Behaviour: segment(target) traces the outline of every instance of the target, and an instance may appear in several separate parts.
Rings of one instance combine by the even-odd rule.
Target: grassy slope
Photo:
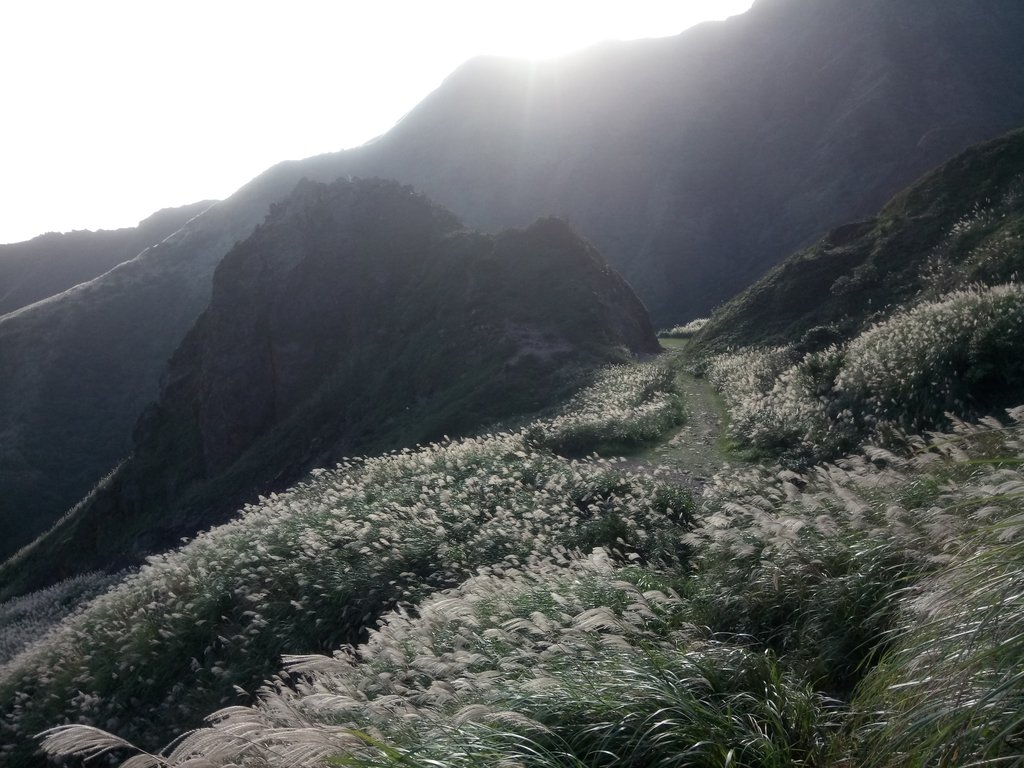
[[[780,457],[792,467],[855,450],[865,439],[893,445],[901,431],[948,427],[947,412],[970,418],[999,414],[1024,398],[1024,378],[1019,365],[1024,337],[1024,298],[1019,281],[1024,264],[1024,131],[974,147],[931,173],[892,200],[875,219],[843,226],[812,248],[795,255],[716,312],[692,343],[709,377],[731,405],[730,436],[762,457]]]
[[[671,427],[678,410],[655,364],[609,373],[617,405],[603,410],[596,430],[586,396],[570,404],[566,413],[534,425],[529,441],[521,433],[488,436],[353,462],[334,471],[321,472],[288,493],[266,499],[239,520],[203,535],[177,552],[159,558],[0,671],[0,742],[9,765],[31,765],[32,735],[66,717],[93,722],[156,748],[180,728],[198,725],[204,712],[234,700],[234,685],[253,691],[275,668],[281,652],[325,652],[343,642],[358,642],[380,614],[399,604],[414,604],[438,589],[459,584],[479,566],[528,562],[558,549],[590,551],[595,546],[617,547],[643,560],[679,557],[681,551],[676,529],[685,530],[691,502],[688,494],[646,477],[628,474],[605,462],[572,462],[559,458],[538,444],[578,442],[571,434],[580,430],[597,442],[632,440],[639,422],[656,434]]]
[[[507,557],[434,597],[413,591],[418,608],[389,612],[363,645],[327,656],[296,657],[251,708],[226,709],[211,726],[188,736],[168,758],[173,766],[200,755],[219,765],[246,759],[314,766],[328,759],[359,766],[469,766],[507,761],[536,766],[634,766],[961,765],[976,759],[1020,761],[1019,695],[1021,548],[1019,523],[1024,486],[1022,425],[988,424],[916,441],[905,457],[875,449],[801,474],[768,466],[721,473],[706,491],[697,520],[682,527],[641,512],[643,477],[626,475],[626,488],[594,507],[633,518],[618,530],[620,556],[575,557],[556,547],[553,557]],[[481,474],[473,464],[449,463],[460,451],[484,448],[467,443],[438,453],[452,479],[442,481],[434,457],[409,453],[427,515],[437,487],[464,494],[464,469],[502,489],[507,478],[555,479],[563,470],[531,452],[489,454]],[[343,474],[265,504],[261,512],[299,520],[314,512]],[[117,743],[109,736],[74,726],[51,732],[49,749],[82,752]],[[581,507],[560,510],[534,496],[517,524],[558,530],[580,514]],[[406,529],[390,531],[382,549],[377,526],[357,538],[371,569],[388,560]],[[366,465],[384,499],[401,488],[404,470],[382,485],[396,461]],[[499,541],[515,518],[496,519],[457,558]],[[276,571],[289,561],[270,548],[242,566]],[[143,576],[168,579],[199,542]],[[191,686],[173,690],[172,704],[193,701]],[[263,596],[249,608],[258,620],[270,616]],[[331,595],[305,588],[296,599],[333,599]],[[101,723],[109,708],[105,700],[88,714]],[[944,668],[943,675],[920,675],[921,663]],[[390,512],[378,524],[409,526]],[[87,627],[79,627],[75,639],[90,643]]]
[[[201,754],[217,765],[245,759],[315,764],[468,766],[506,761],[532,765],[943,766],[1024,760],[1021,589],[1024,442],[1019,408],[1006,426],[994,421],[927,438],[907,437],[900,454],[874,448],[800,472],[769,465],[720,473],[707,489],[696,520],[679,489],[627,471],[620,464],[564,465],[536,445],[570,446],[601,417],[603,397],[581,402],[582,418],[554,419],[527,432],[529,443],[501,437],[414,452],[326,475],[249,513],[252,526],[225,527],[144,571],[129,587],[62,628],[54,641],[16,660],[0,690],[12,698],[2,726],[20,742],[8,755],[27,760],[25,736],[32,725],[64,716],[96,722],[151,747],[176,714],[156,727],[146,716],[217,705],[219,686],[267,671],[267,649],[328,650],[382,616],[383,624],[358,648],[296,659],[252,707],[225,709],[211,726],[187,737],[167,759],[177,765]],[[945,235],[927,273],[921,259],[900,265],[867,261],[847,275],[853,290],[885,289],[895,302],[905,291],[895,280],[923,278],[906,295],[926,299],[1002,266],[1014,267],[1019,251],[998,247],[1014,230],[1012,186],[988,207],[962,209],[950,224],[944,202],[932,224]],[[207,621],[230,620],[229,630],[196,664],[194,686],[167,686],[175,677],[165,646],[211,641],[203,627],[194,638],[195,583],[234,569],[245,579],[236,605],[215,604]],[[126,720],[119,680],[94,665],[114,636],[135,654],[118,659],[158,658],[156,690],[167,692],[155,708]],[[895,337],[932,312],[949,338],[970,325],[989,294],[978,290],[944,302],[929,301],[875,329],[869,339]],[[52,731],[48,745],[55,752],[84,754],[117,742],[85,726]],[[95,685],[98,678],[109,688],[69,703],[46,686]],[[311,644],[304,612],[309,618],[337,617],[326,638]],[[597,552],[589,561],[567,552],[563,537],[580,549],[607,542],[613,555]],[[629,431],[642,422],[642,397],[618,424]],[[910,194],[899,205],[928,221],[926,202]],[[666,399],[658,431],[668,430],[675,407]],[[416,526],[432,524],[442,517],[440,539]],[[350,572],[371,579],[351,591]],[[466,514],[482,507],[488,511],[468,526]],[[260,666],[239,660],[259,648]],[[321,538],[336,523],[338,539]]]
[[[979,282],[990,285],[1006,281],[1024,270],[1024,250],[1018,246],[1024,234],[1024,131],[1019,131],[971,149],[932,172],[893,199],[875,218],[836,229],[814,246],[787,259],[759,281],[717,310],[697,339],[698,350],[712,352],[734,347],[796,343],[802,349],[815,349],[853,336],[870,322],[888,316],[896,308],[916,300],[934,298],[944,292]]]

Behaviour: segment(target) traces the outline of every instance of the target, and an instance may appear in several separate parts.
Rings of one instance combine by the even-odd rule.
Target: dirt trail
[[[727,456],[724,441],[725,420],[720,402],[708,382],[683,371],[677,374],[677,385],[684,400],[686,415],[684,423],[660,443],[625,459],[624,466],[633,470],[658,475],[692,487],[699,492],[707,480],[729,463],[737,463],[736,457]]]

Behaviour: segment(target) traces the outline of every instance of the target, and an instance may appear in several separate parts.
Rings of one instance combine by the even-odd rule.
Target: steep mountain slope
[[[5,557],[46,529],[128,454],[132,428],[143,408],[158,396],[160,376],[171,354],[208,303],[214,268],[233,245],[248,236],[265,215],[271,202],[287,194],[303,175],[298,164],[284,164],[204,212],[162,242],[95,279],[75,286],[59,295],[0,317],[0,446],[0,524],[6,534],[0,542],[0,557]]]
[[[160,371],[187,329],[207,303],[212,269],[234,241],[251,230],[251,219],[237,220],[231,207],[216,206],[171,237],[98,278],[0,318],[0,456],[0,523],[6,533],[0,551],[5,556],[43,531],[129,452],[131,426],[157,391]]]
[[[838,223],[870,214],[919,174],[969,145],[1024,124],[1024,5],[1015,0],[861,0],[762,0],[746,15],[693,29],[675,38],[602,46],[561,61],[533,64],[483,58],[465,65],[384,137],[360,149],[278,165],[194,221],[173,240],[64,296],[0,318],[0,514],[16,547],[64,511],[129,451],[131,425],[158,390],[159,371],[209,299],[210,278],[219,259],[261,221],[270,203],[286,195],[301,177],[328,182],[346,174],[392,177],[414,185],[479,229],[524,226],[539,215],[559,214],[571,220],[634,285],[660,326],[704,312],[742,287],[776,261]]]
[[[345,172],[393,177],[416,186],[478,227],[520,225],[545,212],[568,216],[633,284],[661,326],[703,314],[738,291],[779,259],[836,225],[873,212],[915,177],[970,145],[1024,124],[1024,6],[1014,0],[912,0],[896,3],[885,0],[764,0],[743,16],[693,29],[675,38],[598,47],[565,60],[532,65],[489,58],[468,63],[381,140],[336,159]]]
[[[904,305],[934,299],[948,291],[976,284],[993,285],[1019,279],[1024,270],[1024,131],[1015,131],[1001,138],[969,149],[896,196],[876,217],[839,227],[813,246],[789,258],[717,311],[697,339],[696,348],[710,351],[742,346],[796,343],[804,350],[812,350],[850,337]]]
[[[22,243],[0,245],[0,316],[67,290],[77,284],[93,279],[120,264],[133,258],[146,248],[158,243],[182,227],[187,221],[213,205],[214,201],[203,201],[191,205],[161,210],[142,221],[137,227],[114,230],[80,231],[62,234],[49,233]]]
[[[161,398],[138,422],[132,458],[109,481],[50,533],[5,567],[1,576],[34,586],[84,570],[124,565],[221,520],[258,493],[289,486],[310,469],[365,451],[380,451],[475,430],[504,417],[534,411],[568,391],[594,365],[660,349],[642,305],[625,282],[561,220],[544,219],[526,229],[489,236],[465,231],[452,214],[393,182],[367,180],[329,185],[303,181],[248,239],[231,250],[217,269],[210,305],[170,361]]]

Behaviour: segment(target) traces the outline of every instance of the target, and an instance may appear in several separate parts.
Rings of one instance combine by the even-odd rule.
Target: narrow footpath
[[[727,453],[724,407],[710,384],[684,370],[678,370],[676,384],[685,406],[685,419],[682,425],[657,444],[626,457],[623,465],[631,470],[657,475],[690,487],[698,494],[709,479],[728,464],[734,465],[742,461]],[[682,351],[670,351],[665,354],[682,354]]]

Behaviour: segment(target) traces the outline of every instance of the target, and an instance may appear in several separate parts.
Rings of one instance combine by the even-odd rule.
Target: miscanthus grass
[[[822,754],[835,723],[820,716],[823,698],[783,673],[770,653],[714,642],[685,621],[685,604],[672,590],[644,588],[651,577],[643,568],[618,566],[600,549],[587,559],[559,558],[485,572],[424,602],[414,613],[395,612],[362,645],[327,656],[289,658],[285,675],[262,691],[258,706],[226,709],[210,717],[210,727],[188,734],[158,756],[167,765],[185,765],[199,757],[209,765],[317,764],[459,766],[482,765],[800,765]],[[56,752],[72,746],[82,753],[102,743],[102,734],[78,726],[51,730],[45,745]]]
[[[732,436],[739,444],[804,463],[849,452],[864,440],[885,441],[900,431],[917,431],[943,424],[946,414],[980,415],[1024,392],[1024,285],[1010,284],[953,292],[936,301],[924,303],[873,326],[847,344],[798,357],[789,348],[747,349],[719,356],[709,361],[705,372],[730,406]]]
[[[662,338],[677,338],[686,339],[691,338],[704,328],[710,322],[710,318],[705,317],[692,320],[688,323],[659,331],[658,336]]]
[[[1024,589],[1024,505],[1024,444],[1021,439],[1022,409],[1013,410],[1007,427],[992,419],[974,427],[957,421],[954,433],[911,438],[912,451],[903,457],[880,448],[802,473],[764,468],[719,477],[710,494],[716,501],[713,513],[690,535],[698,555],[694,565],[708,574],[694,598],[703,603],[704,621],[718,631],[751,633],[776,650],[789,670],[801,670],[818,688],[852,700],[848,721],[833,746],[831,764],[904,766],[1024,764],[1021,709],[1024,696],[1021,594]]]
[[[380,616],[400,606],[412,606],[438,590],[455,587],[481,567],[512,567],[558,551],[589,551],[598,546],[640,563],[677,561],[688,554],[678,535],[691,522],[692,504],[688,492],[621,469],[614,460],[567,460],[539,447],[521,433],[504,433],[404,450],[379,457],[353,459],[332,470],[315,471],[306,483],[245,508],[237,521],[206,532],[177,551],[153,558],[140,570],[10,661],[0,672],[0,757],[10,765],[30,764],[34,734],[66,721],[113,732],[150,750],[160,746],[170,734],[200,722],[203,713],[240,701],[274,673],[281,653],[318,653],[360,641]],[[617,405],[608,410],[622,418],[661,394],[642,366],[636,377],[618,372],[601,385]],[[619,395],[608,382],[642,390]]]
[[[1010,423],[956,424],[952,433],[906,438],[911,450],[902,455],[877,447],[800,473],[775,466],[724,472],[707,488],[699,517],[669,533],[690,552],[686,558],[598,548],[588,557],[555,547],[553,554],[508,558],[416,603],[387,610],[365,641],[290,659],[250,707],[225,707],[209,717],[207,727],[187,734],[162,750],[136,754],[131,765],[283,766],[659,765],[736,766],[917,765],[1017,764],[1024,759],[1019,730],[1021,548],[1024,449],[1020,409],[1010,412]],[[81,754],[124,747],[120,738],[80,724],[49,730],[45,748],[57,754]]]
[[[1024,562],[1024,474],[1020,469],[1024,450],[1017,430],[1010,430],[1011,438],[987,446],[982,457],[973,456],[966,461],[986,467],[971,488],[946,509],[949,513],[970,518],[976,523],[960,540],[961,545],[940,569],[901,595],[899,617],[891,650],[865,680],[854,701],[855,720],[849,739],[851,758],[867,766],[927,766],[1024,765]],[[1018,425],[1024,414],[1019,408],[1013,414]],[[971,438],[972,430],[963,427],[962,434]]]
[[[1020,216],[1021,202],[1024,197],[1024,175],[1019,177],[1007,187],[1001,198],[978,201],[956,221],[943,241],[934,249],[922,271],[923,280],[927,294],[938,295],[972,282],[991,284],[998,282],[1019,281],[1024,244],[1024,219]]]
[[[100,573],[90,573],[62,581],[52,587],[0,603],[0,664],[6,662],[28,645],[41,639],[48,630],[70,614],[84,606],[88,601],[105,591],[118,580],[119,576]]]
[[[1019,612],[1024,449],[1020,409],[976,425],[955,422],[951,433],[900,437],[901,452],[877,446],[810,468],[763,466],[721,472],[706,488],[698,510],[685,491],[605,459],[569,460],[552,453],[534,433],[498,434],[353,460],[246,509],[241,517],[150,563],[0,668],[0,757],[9,765],[35,765],[36,734],[49,754],[143,766],[592,766],[956,765],[1021,762]],[[567,412],[627,415],[664,392],[656,386],[640,396],[653,373],[608,376],[626,391],[603,410],[582,395]],[[734,365],[736,377],[765,382],[794,361],[783,348]]]
[[[900,632],[892,650],[866,680],[855,702],[857,713],[854,755],[858,762],[870,766],[1024,765],[1024,559],[1023,514],[1019,513],[981,534],[987,541],[905,597]],[[1024,482],[1013,480],[1014,493],[1024,493]]]
[[[536,445],[547,447],[560,454],[580,456],[597,450],[623,450],[637,447],[656,439],[683,420],[683,404],[673,385],[675,375],[669,364],[657,360],[644,363],[608,367],[599,374],[594,384],[573,398],[557,416],[534,422],[526,431],[527,438]]]

